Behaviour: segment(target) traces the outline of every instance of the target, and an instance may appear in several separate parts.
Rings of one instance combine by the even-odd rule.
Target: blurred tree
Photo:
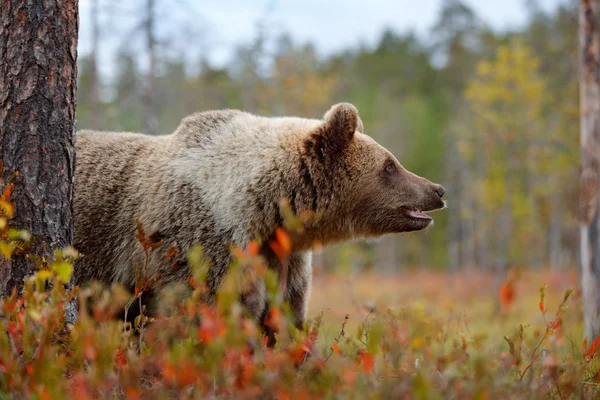
[[[100,25],[99,18],[100,16],[98,4],[98,0],[91,0],[90,14],[92,26],[92,39],[91,37],[92,47],[89,59],[89,89],[90,119],[90,123],[93,128],[98,129],[99,125],[100,111],[99,106],[100,102],[99,85],[98,59],[100,52]]]
[[[459,101],[469,77],[473,74],[481,25],[473,10],[463,2],[459,0],[443,0],[438,19],[431,30],[435,39],[432,54],[436,62],[442,65],[438,78],[439,92],[443,93],[446,97],[444,106],[449,110],[448,115],[456,114],[458,107],[463,102]],[[460,158],[457,154],[455,130],[449,128],[454,123],[450,121],[444,130],[446,145],[445,185],[449,188],[455,203],[463,207],[470,202],[470,194],[466,191],[462,190],[464,178],[472,172],[465,170],[466,165],[460,162]],[[469,220],[464,218],[459,211],[448,214],[447,237],[448,260],[451,271],[457,271],[460,265],[474,265],[473,252],[461,253],[460,248],[462,243],[466,243],[474,236],[473,225],[464,223]],[[488,252],[482,248],[484,244],[480,243],[479,253],[483,255]],[[485,260],[481,256],[480,262],[485,265]]]
[[[319,68],[321,64],[314,49],[311,45],[295,46],[289,36],[281,36],[278,41],[278,45],[274,55],[267,88],[270,99],[272,113],[279,115],[294,115],[319,118],[331,106],[332,98],[332,90],[336,81],[331,75],[325,73]]]
[[[444,82],[444,88],[450,89],[453,94],[459,95],[462,91],[473,70],[475,58],[481,25],[473,10],[463,2],[459,0],[444,0],[437,21],[431,31],[435,38],[434,50],[443,66],[441,78]]]
[[[0,9],[0,26],[12,28],[0,30],[1,55],[0,70],[0,151],[2,158],[4,182],[8,182],[14,174],[19,172],[11,199],[16,209],[16,217],[9,222],[18,228],[28,230],[32,235],[32,244],[29,253],[44,257],[51,257],[54,249],[64,247],[72,243],[73,225],[72,200],[74,172],[74,143],[73,139],[75,120],[78,24],[78,1],[68,0],[60,2],[24,2],[20,0],[4,0]],[[19,286],[34,267],[34,263],[23,255],[15,255],[10,261],[0,257],[0,296],[10,293],[11,289]]]
[[[576,256],[573,244],[576,240],[577,231],[573,222],[577,218],[576,214],[577,204],[570,199],[576,198],[577,186],[577,169],[579,142],[575,132],[579,130],[578,77],[578,48],[572,44],[577,42],[577,4],[573,2],[562,5],[553,13],[546,12],[533,0],[530,4],[530,23],[526,28],[523,37],[529,48],[533,50],[540,61],[540,71],[547,79],[547,91],[557,95],[547,97],[547,104],[542,116],[549,122],[548,140],[551,145],[546,148],[547,159],[552,161],[545,164],[548,170],[549,178],[545,186],[545,192],[549,203],[546,208],[548,226],[543,228],[549,232],[548,238],[549,262],[552,268],[562,267],[566,264],[572,264]]]
[[[544,94],[546,82],[539,72],[539,61],[520,40],[515,39],[509,45],[498,48],[496,58],[491,62],[484,61],[478,64],[475,78],[471,80],[466,92],[466,97],[475,116],[475,127],[479,135],[463,140],[464,155],[471,158],[481,153],[485,162],[483,179],[469,192],[478,198],[478,206],[485,210],[488,217],[486,221],[478,221],[481,235],[492,235],[496,244],[494,261],[498,272],[504,271],[510,262],[521,259],[523,250],[528,256],[541,246],[531,246],[540,236],[538,215],[539,187],[546,183],[541,178],[542,152],[547,143],[547,127],[542,116],[546,100]]]
[[[142,84],[139,78],[139,72],[135,56],[132,52],[122,51],[117,56],[117,70],[114,85],[114,98],[107,111],[108,117],[115,122],[113,129],[137,132],[143,130],[143,106],[140,101],[140,94],[142,90]]]
[[[158,121],[155,104],[154,93],[157,64],[156,55],[156,42],[155,21],[156,7],[155,0],[146,0],[145,7],[146,16],[143,25],[144,27],[146,51],[148,64],[147,71],[144,83],[143,95],[144,115],[144,121],[145,133],[153,135],[157,135]]]
[[[591,341],[600,335],[600,176],[600,75],[598,13],[598,0],[580,0],[579,29],[579,41],[581,69],[580,73],[581,107],[581,144],[580,209],[580,225],[582,284],[584,307],[585,330],[584,335]]]

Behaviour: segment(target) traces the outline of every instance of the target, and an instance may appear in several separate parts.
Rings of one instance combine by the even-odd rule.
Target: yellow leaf
[[[53,275],[52,274],[49,270],[43,269],[45,270],[41,270],[36,273],[36,277],[39,279],[44,280],[52,278]]]
[[[10,259],[15,248],[13,244],[4,242],[0,242],[0,253],[4,258],[8,260]]]
[[[40,321],[42,318],[42,314],[35,310],[29,310],[29,316],[35,321]]]
[[[65,283],[68,282],[72,274],[73,270],[73,268],[71,264],[66,262],[54,262],[51,267],[53,271],[57,274],[60,280]]]
[[[0,200],[0,208],[2,208],[3,209],[5,214],[9,219],[13,217],[14,213],[14,206],[10,203],[4,200]]]
[[[412,340],[411,347],[417,349],[423,346],[424,342],[424,339],[421,337],[416,337]]]

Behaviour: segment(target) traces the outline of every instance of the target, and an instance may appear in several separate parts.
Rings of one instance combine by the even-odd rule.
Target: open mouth
[[[408,210],[407,214],[411,217],[418,219],[428,220],[432,220],[432,217],[427,214],[426,212],[419,210]]]
[[[418,209],[406,209],[406,213],[409,217],[425,221],[431,221],[434,219],[427,213],[431,212],[441,210],[445,208],[447,203],[443,202],[443,206],[426,210]]]

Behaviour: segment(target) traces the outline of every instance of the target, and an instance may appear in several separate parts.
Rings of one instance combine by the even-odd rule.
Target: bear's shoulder
[[[250,119],[254,117],[252,114],[238,110],[231,109],[215,110],[199,112],[184,117],[173,135],[176,141],[187,147],[195,147],[200,146],[207,141],[210,141],[212,137],[222,134],[230,130],[232,121],[242,119]]]

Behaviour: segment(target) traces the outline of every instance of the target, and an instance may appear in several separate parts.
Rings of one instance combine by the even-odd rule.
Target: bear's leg
[[[286,288],[286,292],[283,299],[288,302],[293,315],[295,319],[295,324],[298,329],[303,329],[303,325],[306,319],[311,288],[312,278],[312,251],[297,253],[292,254],[288,261],[288,266]]]

